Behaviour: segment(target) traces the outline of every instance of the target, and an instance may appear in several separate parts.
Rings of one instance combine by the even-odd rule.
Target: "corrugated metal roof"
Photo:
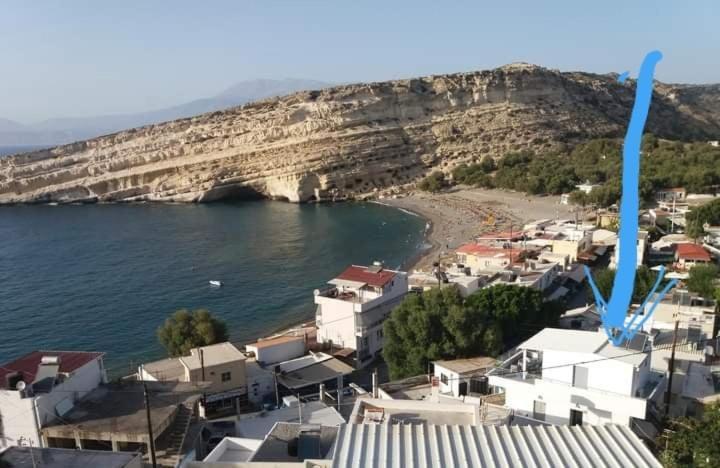
[[[661,465],[635,434],[626,427],[617,425],[588,426],[478,426],[354,424],[341,427],[336,444],[332,466],[337,468],[414,467],[422,468],[429,467],[583,467],[640,467],[661,468]]]

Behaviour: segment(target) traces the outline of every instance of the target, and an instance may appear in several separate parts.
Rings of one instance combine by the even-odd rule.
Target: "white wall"
[[[545,402],[546,422],[563,425],[568,423],[571,409],[583,411],[583,424],[597,424],[614,423],[629,426],[630,417],[645,419],[646,415],[646,400],[637,398],[591,390],[582,389],[563,384],[550,382],[540,379],[523,381],[519,379],[514,379],[490,376],[490,384],[497,387],[502,387],[505,392],[505,406],[514,410],[518,414],[529,417],[533,417],[533,407],[536,400]]]
[[[246,349],[249,351],[254,352],[257,360],[266,364],[270,364],[280,362],[302,356],[305,352],[305,344],[304,339],[298,339],[298,340],[279,343],[274,345],[258,347],[253,345],[246,345]]]
[[[17,445],[20,436],[30,440],[35,447],[41,446],[36,423],[36,416],[41,428],[56,420],[55,406],[63,400],[68,399],[74,403],[96,388],[105,378],[101,358],[93,361],[78,369],[60,385],[55,386],[51,392],[46,394],[38,394],[33,398],[20,398],[20,392],[8,390],[0,390],[0,422],[2,429],[0,437],[0,447],[4,447]],[[35,411],[32,406],[36,406]]]
[[[583,353],[560,352],[545,350],[543,354],[543,368],[542,375],[543,379],[550,379],[572,385],[574,372],[574,367],[568,364],[590,361],[594,359],[602,359],[595,362],[579,365],[588,369],[588,387],[593,389],[617,393],[629,396],[633,394],[633,378],[635,373],[633,365],[614,359],[605,359],[601,356]]]
[[[354,349],[356,348],[355,329],[355,321],[353,303],[351,302],[320,296],[315,296],[316,303],[320,308],[321,317],[317,335],[317,341],[325,343],[332,341],[334,345]]]
[[[451,394],[454,396],[459,396],[459,389],[460,375],[455,372],[445,368],[435,363],[434,368],[434,376],[437,377],[440,383],[439,389],[440,393],[447,394]],[[442,377],[443,373],[448,379],[448,383],[446,384],[442,382]]]
[[[246,360],[246,371],[248,395],[248,400],[253,403],[257,404],[261,404],[265,395],[274,393],[274,384],[272,372],[261,368],[255,360]]]

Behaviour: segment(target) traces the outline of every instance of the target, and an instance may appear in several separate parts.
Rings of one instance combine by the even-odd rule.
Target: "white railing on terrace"
[[[527,372],[524,377],[522,370],[512,371],[509,369],[497,368],[487,375],[493,375],[498,377],[507,378],[519,381],[528,381],[527,384],[534,384],[535,379],[550,383],[578,389],[591,391],[613,396],[620,396],[635,399],[644,400],[652,394],[662,379],[656,382],[652,381],[650,385],[645,385],[641,390],[641,395],[637,396],[625,393],[611,391],[590,386],[582,387],[576,386],[568,382],[545,377],[540,374]]]

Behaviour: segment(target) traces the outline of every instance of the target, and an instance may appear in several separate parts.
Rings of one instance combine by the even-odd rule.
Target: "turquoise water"
[[[297,205],[279,202],[264,201],[192,205],[0,206],[0,363],[35,349],[106,351],[106,366],[119,372],[130,369],[130,364],[164,355],[154,333],[166,317],[178,308],[206,308],[227,321],[233,340],[243,342],[287,324],[315,316],[311,293],[350,263],[365,264],[379,259],[394,269],[414,254],[423,241],[424,220],[385,206],[358,203]],[[210,288],[208,280],[222,280],[223,288]]]

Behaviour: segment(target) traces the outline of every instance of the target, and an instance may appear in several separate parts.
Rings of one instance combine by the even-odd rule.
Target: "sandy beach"
[[[545,218],[572,217],[572,206],[560,205],[560,198],[556,196],[537,197],[514,192],[480,189],[460,186],[438,194],[417,191],[400,198],[387,198],[380,201],[385,204],[413,212],[425,218],[431,224],[427,233],[428,249],[420,253],[405,265],[406,270],[427,268],[437,261],[450,260],[453,252],[457,247],[472,240],[476,236],[485,233],[521,229],[524,224],[530,221]]]

